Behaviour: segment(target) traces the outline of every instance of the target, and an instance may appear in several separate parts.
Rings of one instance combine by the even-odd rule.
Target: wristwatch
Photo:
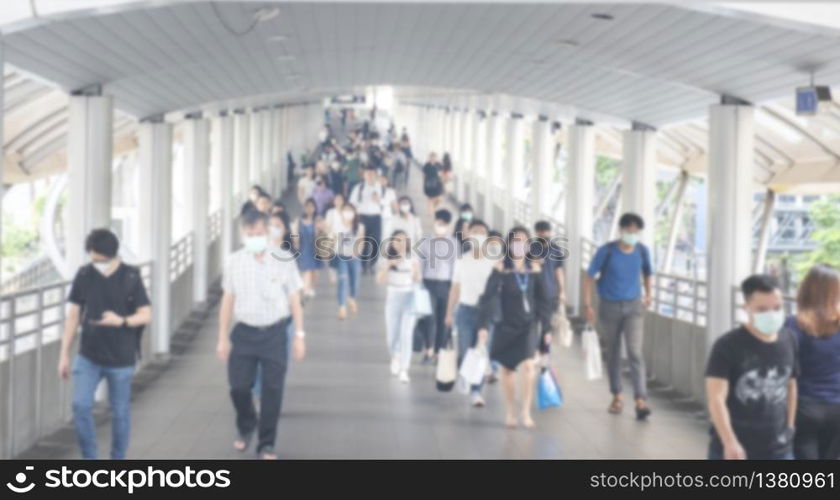
[[[305,332],[302,330],[297,330],[295,333],[295,337],[303,339],[305,336]]]

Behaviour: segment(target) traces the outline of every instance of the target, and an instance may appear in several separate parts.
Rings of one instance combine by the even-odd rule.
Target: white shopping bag
[[[461,364],[459,374],[469,386],[481,384],[489,362],[486,348],[482,346],[468,349]]]
[[[573,339],[573,334],[570,323],[563,311],[556,313],[552,319],[554,333],[562,346],[568,348],[572,347]]]
[[[585,373],[588,380],[596,380],[602,378],[602,361],[600,345],[597,333],[592,326],[587,325],[584,330],[582,335],[582,339],[585,357]]]

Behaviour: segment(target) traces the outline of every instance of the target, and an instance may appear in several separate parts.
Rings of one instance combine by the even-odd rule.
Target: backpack
[[[126,268],[123,279],[122,287],[125,295],[128,308],[135,311],[137,307],[134,295],[132,293],[139,283],[142,283],[142,278],[138,267],[129,265],[124,263],[120,263]],[[82,279],[85,280],[85,290],[90,289],[90,281],[95,275],[92,273],[98,273],[91,263],[82,267],[79,272]],[[145,326],[141,325],[136,327],[125,327],[134,331],[136,335],[137,358],[139,361],[141,354],[141,341]]]

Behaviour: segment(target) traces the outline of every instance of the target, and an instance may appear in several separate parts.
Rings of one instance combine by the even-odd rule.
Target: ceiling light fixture
[[[286,35],[276,35],[268,38],[268,41],[273,42],[282,42],[287,41],[289,37]]]
[[[280,14],[280,9],[275,7],[273,8],[267,7],[259,9],[254,13],[253,18],[255,22],[263,22],[267,21],[276,17]]]
[[[598,20],[609,21],[610,21],[614,20],[614,16],[608,13],[602,13],[604,12],[600,13],[595,13],[591,14],[591,17]]]

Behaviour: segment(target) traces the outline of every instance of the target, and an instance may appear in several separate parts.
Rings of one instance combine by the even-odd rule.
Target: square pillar
[[[483,207],[478,206],[478,197],[479,191],[486,196],[486,192],[487,170],[485,162],[486,149],[485,146],[487,120],[485,116],[476,114],[473,120],[473,126],[471,135],[472,139],[471,184],[470,197],[467,201],[473,206],[474,211],[478,214],[483,213]]]
[[[235,193],[240,203],[244,203],[247,198],[247,194],[251,185],[250,168],[250,131],[251,119],[249,115],[244,113],[235,114],[235,177],[237,181]]]
[[[162,122],[142,122],[138,127],[139,157],[142,182],[140,186],[139,206],[141,231],[149,237],[141,240],[145,242],[141,251],[141,259],[151,258],[153,262],[152,285],[152,297],[154,310],[152,328],[152,346],[154,354],[163,355],[169,353],[172,327],[170,305],[171,286],[170,277],[170,251],[172,240],[172,125]]]
[[[656,225],[656,218],[655,214],[657,198],[656,179],[657,170],[656,139],[656,131],[649,128],[642,128],[634,123],[634,128],[623,132],[623,151],[621,197],[621,211],[638,213],[644,220],[645,226],[641,240],[652,252],[651,256],[655,255],[654,249]]]
[[[594,132],[591,124],[580,123],[570,126],[566,196],[566,224],[569,249],[569,256],[566,267],[567,299],[574,315],[579,314],[580,306],[581,276],[583,266],[582,251],[582,239],[593,239],[594,186],[595,182],[595,165]]]
[[[262,154],[263,153],[262,146],[263,135],[262,134],[263,114],[254,110],[250,116],[251,131],[250,138],[250,153],[249,176],[249,184],[261,184]]]
[[[233,248],[233,226],[235,193],[233,188],[234,184],[234,117],[228,114],[213,119],[212,127],[213,139],[212,161],[216,166],[215,171],[219,176],[215,184],[220,202],[221,220],[220,250],[219,255],[221,265],[218,269],[223,269],[225,261]]]
[[[501,173],[501,160],[502,118],[498,116],[494,111],[491,116],[488,116],[486,130],[487,135],[485,156],[486,168],[485,198],[484,215],[486,222],[495,229],[502,231],[497,225],[502,224],[502,220],[496,220],[495,208],[497,200],[495,196],[496,190]]]
[[[531,200],[531,218],[535,221],[541,220],[547,212],[545,207],[552,180],[554,152],[554,143],[551,123],[547,118],[542,117],[534,123],[533,129],[532,150],[534,156],[530,196]]]
[[[515,214],[516,201],[520,199],[524,182],[523,161],[524,150],[523,123],[520,117],[512,116],[507,118],[506,129],[507,138],[506,143],[505,176],[505,198],[504,202],[505,222],[504,232],[513,227],[516,221]]]
[[[709,120],[708,193],[708,251],[707,274],[708,278],[707,297],[707,346],[711,346],[715,339],[733,327],[733,290],[750,272],[751,268],[753,179],[754,157],[754,111],[752,106],[722,104],[711,106]]]
[[[67,148],[68,183],[67,187],[68,199],[66,223],[66,267],[63,271],[65,278],[72,278],[78,267],[87,261],[84,243],[88,233],[95,228],[111,228],[111,216],[113,120],[113,101],[111,96],[96,96],[76,95],[69,98],[69,110]]]
[[[191,191],[191,197],[192,204],[191,211],[193,235],[192,253],[193,269],[193,302],[200,305],[206,301],[208,285],[208,257],[209,235],[208,226],[209,204],[209,121],[199,118],[194,118],[186,120],[184,137],[185,153],[185,167],[191,171],[192,183],[185,187]]]

